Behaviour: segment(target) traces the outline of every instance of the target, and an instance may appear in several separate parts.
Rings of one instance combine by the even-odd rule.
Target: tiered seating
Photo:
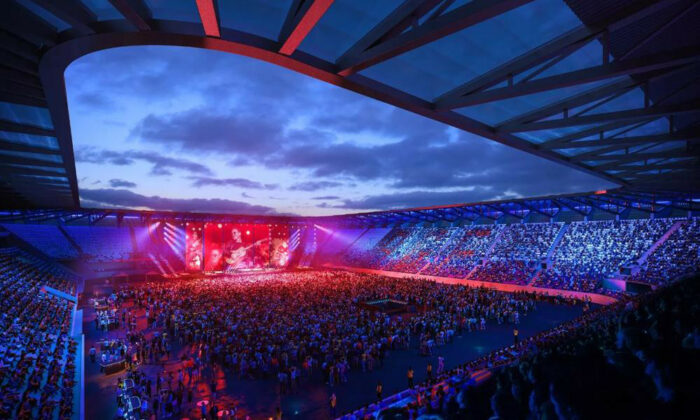
[[[453,236],[452,234],[450,243],[446,246],[435,260],[422,274],[434,275],[448,277],[463,278],[484,258],[489,247],[493,242],[500,228],[489,226],[464,226],[457,228],[458,232]]]
[[[66,238],[56,225],[23,224],[3,224],[2,226],[9,231],[50,257],[58,259],[72,259],[78,257],[78,251]]]
[[[586,291],[602,291],[602,279],[618,271],[623,264],[635,261],[661,237],[674,224],[672,219],[575,222],[567,230],[552,257],[553,267],[540,274],[534,285],[542,287]]]
[[[491,255],[495,258],[500,259],[532,261],[536,261],[545,257],[548,250],[562,226],[564,223],[530,223],[526,224],[513,224],[506,227],[500,239],[496,244]]]
[[[700,269],[700,219],[694,217],[692,220],[684,224],[677,230],[657,249],[649,256],[645,264],[640,271],[629,280],[658,285],[667,283],[680,276],[696,272]]]
[[[129,259],[134,252],[130,232],[128,228],[111,227],[101,226],[66,226],[65,230],[71,237],[81,248],[84,254],[100,261],[112,261]]]
[[[528,262],[520,260],[493,260],[487,262],[483,265],[477,267],[475,271],[471,274],[470,279],[482,281],[526,285],[537,270],[537,262]]]
[[[49,272],[39,268],[33,263],[39,260],[19,251],[0,253],[0,396],[0,418],[72,419],[76,377],[75,371],[77,343],[69,336],[72,320],[73,303],[45,292],[41,289],[45,285],[61,290],[73,293],[75,288],[71,279],[55,267]]]
[[[410,230],[403,228],[393,228],[372,247],[364,250],[360,248],[355,248],[347,254],[346,262],[350,265],[377,269],[382,268],[388,257],[397,246],[409,236]]]
[[[419,228],[413,230],[409,238],[402,242],[388,258],[387,264],[383,268],[387,270],[409,273],[418,273],[438,253],[450,236],[451,231],[447,228]]]

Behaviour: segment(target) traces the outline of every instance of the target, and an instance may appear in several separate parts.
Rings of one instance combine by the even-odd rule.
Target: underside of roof
[[[0,190],[5,208],[79,208],[79,199],[63,72],[73,60],[97,50],[130,45],[182,45],[226,51],[271,62],[524,151],[582,170],[630,189],[687,191],[698,190],[700,142],[700,3],[693,0],[471,0],[263,0],[247,2],[126,0],[10,0],[3,2],[0,24]]]

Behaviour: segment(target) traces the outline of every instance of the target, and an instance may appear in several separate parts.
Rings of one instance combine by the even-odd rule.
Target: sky
[[[565,166],[545,160],[272,64],[237,55],[185,47],[143,46],[115,48],[86,55],[70,65],[65,74],[67,93],[81,203],[85,207],[111,207],[200,212],[314,216],[422,206],[441,205],[595,190],[615,186],[608,182]]]

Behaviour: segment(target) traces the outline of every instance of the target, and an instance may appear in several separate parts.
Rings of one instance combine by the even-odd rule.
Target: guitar
[[[229,257],[225,258],[225,261],[229,269],[235,269],[241,263],[247,252],[247,250],[269,240],[270,239],[262,239],[255,242],[248,246],[239,248],[231,252]]]

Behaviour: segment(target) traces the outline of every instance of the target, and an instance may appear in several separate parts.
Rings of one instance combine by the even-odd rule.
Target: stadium
[[[693,418],[700,389],[700,164],[700,2],[687,0],[9,0],[0,3],[0,418],[15,419],[485,419]]]

